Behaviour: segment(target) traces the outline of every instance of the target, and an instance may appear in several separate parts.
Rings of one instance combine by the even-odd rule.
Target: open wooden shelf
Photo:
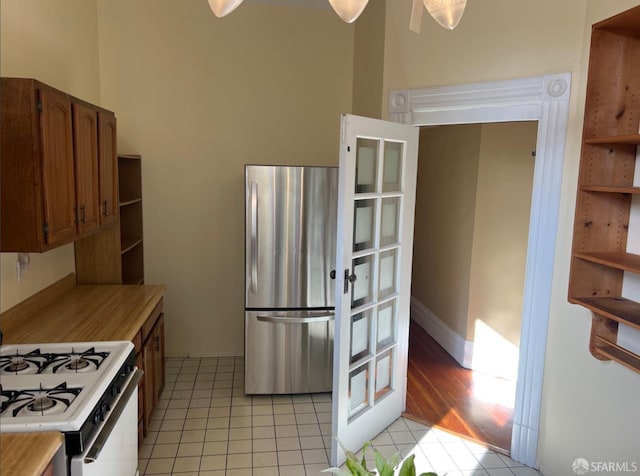
[[[640,145],[640,134],[625,134],[625,135],[606,137],[598,137],[584,140],[584,144],[595,145],[614,145],[619,144],[636,145]]]
[[[585,191],[594,192],[613,193],[640,194],[640,187],[626,186],[595,185],[585,185],[580,187],[581,190]]]
[[[595,351],[602,357],[604,357],[608,360],[612,360],[617,362],[632,370],[636,371],[640,366],[640,356],[624,348],[614,344],[600,337],[595,337]]]
[[[572,298],[572,302],[581,305],[602,316],[614,321],[623,323],[640,330],[640,303],[621,297],[581,297],[577,298]]]
[[[120,239],[122,280],[123,284],[142,284],[144,280],[143,226],[142,219],[142,210],[141,157],[136,155],[118,155],[120,210]]]
[[[640,256],[626,252],[633,204],[632,196],[640,194],[640,186],[634,183],[636,159],[640,142],[640,26],[640,5],[592,26],[583,130],[583,137],[577,193],[568,299],[573,303],[584,306],[592,312],[590,350],[595,359],[612,360],[640,373],[640,356],[617,345],[619,323],[640,330],[640,303],[622,294],[625,272],[640,274]]]
[[[634,254],[623,252],[577,252],[573,254],[577,258],[619,269],[636,273],[640,273],[640,256]]]

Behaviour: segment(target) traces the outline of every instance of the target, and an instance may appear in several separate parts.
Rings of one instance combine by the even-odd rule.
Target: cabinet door
[[[71,106],[67,96],[57,91],[43,88],[39,91],[41,106],[40,126],[41,130],[42,174],[44,217],[44,230],[45,240],[48,245],[61,244],[72,241],[75,236],[75,193]]]
[[[144,375],[143,379],[144,391],[144,424],[145,428],[149,428],[150,421],[154,406],[154,341],[151,333],[143,345],[143,355]]]
[[[114,113],[103,111],[99,111],[98,116],[99,163],[100,222],[102,225],[114,222],[118,219],[119,204],[117,199],[118,195],[118,183],[117,160],[116,156],[117,150],[116,119]]]
[[[164,315],[161,314],[153,329],[154,347],[154,404],[157,405],[165,382],[164,373]]]
[[[83,234],[99,228],[98,163],[97,111],[82,104],[73,103],[74,145],[76,188],[77,225],[78,233]]]

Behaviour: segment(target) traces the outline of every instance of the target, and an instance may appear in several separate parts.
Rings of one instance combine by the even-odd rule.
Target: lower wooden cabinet
[[[138,366],[144,373],[139,389],[139,443],[142,444],[143,437],[147,435],[153,411],[158,404],[165,381],[164,375],[165,371],[165,351],[163,301],[160,301],[143,326],[134,342],[136,349],[136,361]]]
[[[50,462],[49,464],[41,476],[54,476],[54,469],[53,462]]]

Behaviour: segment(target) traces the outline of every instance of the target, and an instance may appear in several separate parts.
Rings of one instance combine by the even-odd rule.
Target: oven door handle
[[[116,405],[110,413],[102,429],[98,434],[91,447],[87,452],[84,461],[87,464],[95,462],[99,456],[106,442],[133,393],[136,389],[143,375],[143,371],[137,368],[136,370],[122,394]]]

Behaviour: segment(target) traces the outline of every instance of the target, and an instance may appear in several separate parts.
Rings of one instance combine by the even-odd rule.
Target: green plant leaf
[[[397,453],[386,459],[384,457],[378,450],[374,448],[374,453],[376,461],[376,467],[378,471],[379,476],[394,476],[394,471],[401,459]]]
[[[415,455],[411,454],[403,463],[399,473],[399,476],[416,476],[416,473],[414,461]]]
[[[418,476],[439,476],[434,472],[429,472],[427,473],[422,473]]]
[[[331,467],[323,470],[321,471],[323,472],[335,474],[339,476],[352,476],[350,472],[347,471],[340,468],[335,467]]]

